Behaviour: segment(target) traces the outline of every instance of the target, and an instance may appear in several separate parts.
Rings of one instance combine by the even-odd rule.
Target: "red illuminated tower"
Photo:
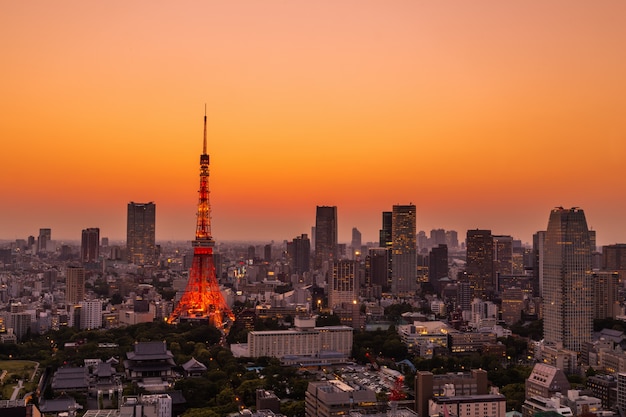
[[[215,272],[213,257],[213,248],[215,244],[211,234],[209,191],[209,156],[207,152],[207,118],[205,112],[204,121],[203,152],[200,157],[200,178],[199,199],[197,213],[196,237],[192,244],[194,249],[193,259],[187,286],[183,295],[172,313],[167,320],[168,324],[176,321],[207,320],[216,327],[224,332],[228,329],[228,322],[235,319],[234,315],[226,303],[224,298],[220,291]]]

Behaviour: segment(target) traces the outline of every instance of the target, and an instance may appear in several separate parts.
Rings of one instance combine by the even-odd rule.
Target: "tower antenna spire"
[[[205,105],[204,124],[203,144],[203,154],[207,155],[207,115],[206,102]]]

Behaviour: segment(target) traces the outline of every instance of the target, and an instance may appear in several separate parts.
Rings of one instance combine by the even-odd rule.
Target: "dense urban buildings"
[[[144,203],[138,203],[128,202],[127,219],[127,244],[128,258],[129,262],[139,265],[154,264],[156,260],[155,227],[156,209],[154,202]]]

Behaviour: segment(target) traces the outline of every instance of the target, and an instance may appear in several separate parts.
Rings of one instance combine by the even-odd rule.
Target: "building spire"
[[[203,144],[203,154],[207,154],[207,117],[206,102],[205,105],[204,124]]]

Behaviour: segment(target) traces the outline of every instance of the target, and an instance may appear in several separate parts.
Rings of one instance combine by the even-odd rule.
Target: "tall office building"
[[[301,236],[294,238],[290,244],[288,244],[288,254],[292,260],[293,273],[300,275],[310,271],[310,241],[306,233],[301,235]]]
[[[392,212],[382,212],[382,227],[379,232],[379,246],[382,248],[390,248],[392,244]]]
[[[321,269],[325,262],[329,262],[329,268],[337,257],[338,245],[337,218],[337,206],[317,206],[316,211],[315,240],[315,269]]]
[[[592,266],[592,251],[587,224],[583,210],[578,208],[565,209],[561,207],[551,210],[545,238],[543,266],[543,296],[544,338],[547,345],[580,352],[585,342],[591,341],[593,328],[593,285],[591,272]]]
[[[332,276],[329,283],[329,306],[331,309],[343,303],[351,303],[356,299],[358,286],[357,279],[357,272],[358,264],[356,261],[346,260],[337,260],[333,262]]]
[[[396,294],[403,294],[414,293],[417,288],[417,255],[416,232],[416,209],[415,205],[410,204],[408,205],[394,205],[392,211],[392,283],[391,281],[392,292]]]
[[[66,304],[70,305],[79,303],[84,300],[85,290],[85,267],[68,266],[66,270]]]
[[[44,252],[49,250],[52,248],[48,248],[49,244],[51,240],[51,229],[49,228],[41,228],[39,234],[37,242],[37,253],[42,252]]]
[[[538,231],[533,236],[533,291],[535,296],[543,297],[543,262],[546,231]]]
[[[357,254],[360,254],[362,243],[362,236],[360,231],[355,227],[353,227],[352,232],[351,246],[351,250],[352,258],[356,259]]]
[[[488,298],[495,290],[493,268],[493,237],[490,230],[476,230],[467,230],[466,247],[467,252],[466,259],[466,277],[473,289],[473,296],[480,298]]]
[[[458,235],[457,231],[453,230],[448,230],[450,231],[446,231],[446,243],[449,249],[454,250],[458,249],[459,244],[458,243]]]
[[[594,319],[599,319],[614,318],[620,313],[619,290],[619,273],[610,271],[593,271],[592,277],[594,296]]]
[[[501,276],[509,276],[513,274],[513,239],[511,236],[493,235],[493,272],[495,291],[500,292],[503,290],[500,286],[500,280]]]
[[[382,287],[386,287],[388,285],[389,269],[389,250],[382,248],[370,248],[368,251],[368,255],[366,259],[366,284],[370,286],[375,285]]]
[[[88,301],[84,301],[80,302],[81,307],[80,314],[80,329],[84,329],[89,330],[94,329],[98,329],[102,327],[102,320],[103,312],[102,310],[103,304],[102,300],[92,300]]]
[[[81,258],[82,262],[97,262],[99,257],[99,232],[100,234],[99,228],[89,228],[82,230],[81,245]]]
[[[429,254],[429,262],[428,279],[436,294],[440,294],[442,287],[440,284],[440,280],[444,278],[448,278],[448,274],[449,270],[448,265],[448,248],[446,244],[439,244],[438,246],[432,248]]]
[[[626,280],[626,244],[615,244],[611,245],[607,245],[602,247],[602,269],[604,270],[618,273],[620,281],[623,282]]]
[[[129,262],[137,265],[152,264],[156,263],[155,226],[155,212],[156,210],[154,202],[144,203],[137,203],[131,202],[128,205],[127,220],[127,242],[128,258]]]

